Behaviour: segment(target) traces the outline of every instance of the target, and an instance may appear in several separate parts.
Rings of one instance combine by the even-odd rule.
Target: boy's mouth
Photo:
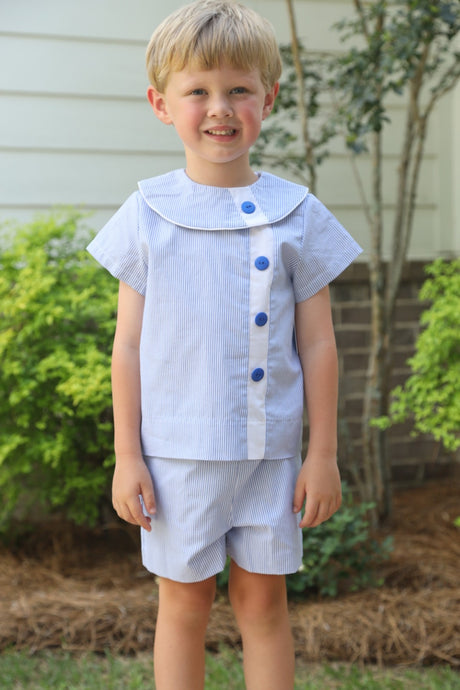
[[[218,136],[232,136],[236,134],[236,130],[231,128],[226,128],[228,129],[210,129],[206,130],[206,133],[211,135]]]

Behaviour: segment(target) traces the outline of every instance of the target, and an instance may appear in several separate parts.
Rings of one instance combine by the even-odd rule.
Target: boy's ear
[[[166,104],[165,96],[157,91],[153,86],[149,86],[147,90],[147,98],[155,114],[162,123],[168,124],[172,124],[172,120],[168,112]]]
[[[265,119],[271,112],[273,108],[277,95],[279,91],[279,82],[276,82],[270,91],[266,94],[262,114],[262,119]]]
[[[278,92],[280,88],[279,82],[276,83],[265,96],[264,106],[262,112],[262,118],[264,121],[266,117],[268,117],[273,109]]]

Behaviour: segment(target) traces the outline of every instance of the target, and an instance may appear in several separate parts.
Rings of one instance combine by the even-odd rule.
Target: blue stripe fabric
[[[295,484],[300,466],[300,457],[287,460],[227,462],[184,460],[146,457],[146,462],[152,477],[156,493],[157,513],[151,519],[152,532],[141,530],[142,557],[143,565],[156,575],[182,582],[194,582],[206,579],[223,570],[228,554],[241,567],[250,572],[278,575],[296,572],[302,561],[302,533],[298,525],[300,517],[292,512],[292,501]]]
[[[144,454],[159,457],[207,460],[281,459],[298,456],[302,426],[303,392],[302,372],[293,339],[295,303],[307,299],[332,281],[362,250],[329,211],[307,189],[265,173],[250,187],[231,189],[196,185],[182,170],[139,183],[139,191],[133,194],[90,244],[88,249],[107,270],[146,297],[140,351],[142,394],[142,441]],[[263,327],[255,324],[255,316],[262,311],[268,317]]]

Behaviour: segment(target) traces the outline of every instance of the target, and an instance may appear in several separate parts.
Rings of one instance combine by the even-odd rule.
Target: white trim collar
[[[256,209],[252,212],[244,212],[235,202],[234,189],[202,185],[191,180],[182,168],[163,175],[140,181],[138,185],[140,193],[146,204],[163,218],[176,225],[192,229],[207,230],[233,230],[259,226],[262,213],[270,224],[280,221],[292,212],[304,200],[308,193],[308,188],[291,182],[266,172],[260,173],[259,179],[253,184],[247,187],[238,188],[241,193],[248,189],[248,199],[255,200]]]

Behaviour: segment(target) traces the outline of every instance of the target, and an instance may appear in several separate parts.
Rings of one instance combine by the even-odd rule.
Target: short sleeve
[[[147,250],[142,240],[139,225],[139,194],[135,191],[101,230],[87,247],[87,251],[105,268],[116,278],[126,283],[140,294],[145,295],[147,279],[148,257]]]
[[[304,204],[304,218],[303,237],[293,278],[295,301],[300,302],[310,298],[336,278],[362,252],[361,248],[328,209],[313,194],[308,194]]]

